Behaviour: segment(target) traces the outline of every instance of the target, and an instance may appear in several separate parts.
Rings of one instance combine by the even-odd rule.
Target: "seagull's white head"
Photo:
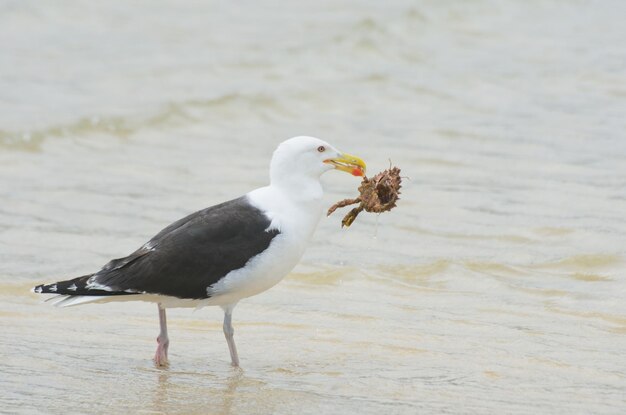
[[[366,167],[364,161],[358,157],[341,152],[331,145],[324,141],[314,137],[304,136],[298,136],[282,142],[274,152],[270,166],[270,177],[272,185],[288,184],[294,186],[306,179],[313,179],[317,181],[324,172],[334,169],[348,172],[356,176],[364,176]]]

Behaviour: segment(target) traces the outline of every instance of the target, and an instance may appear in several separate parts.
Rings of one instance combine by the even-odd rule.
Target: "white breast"
[[[273,187],[269,186],[252,191],[247,195],[251,204],[266,213],[271,222],[268,230],[277,229],[280,233],[272,241],[267,249],[253,258],[242,268],[229,273],[217,283],[208,288],[208,292],[211,297],[210,304],[223,305],[235,303],[241,299],[260,293],[272,287],[285,277],[295,266],[299,262],[322,215],[321,194],[321,186],[318,192],[308,192],[309,197],[305,200],[294,200],[290,194]]]

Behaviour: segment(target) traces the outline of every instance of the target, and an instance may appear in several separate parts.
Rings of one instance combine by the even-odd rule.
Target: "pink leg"
[[[158,304],[159,311],[160,331],[157,341],[158,345],[155,353],[154,360],[156,367],[163,367],[168,366],[168,354],[169,340],[167,330],[166,313],[165,308],[162,308],[161,304]]]
[[[232,366],[237,367],[239,366],[239,359],[234,339],[234,330],[232,326],[232,312],[236,304],[231,304],[231,305],[223,307],[225,313],[223,326],[223,330],[226,338],[230,353],[231,357],[231,362]]]

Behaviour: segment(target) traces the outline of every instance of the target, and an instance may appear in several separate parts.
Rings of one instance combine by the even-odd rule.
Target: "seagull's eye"
[[[327,149],[323,146],[319,146],[317,149],[317,151],[321,153],[325,151]]]

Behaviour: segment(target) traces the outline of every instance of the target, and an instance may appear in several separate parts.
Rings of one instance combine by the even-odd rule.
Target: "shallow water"
[[[0,413],[283,413],[623,413],[626,406],[626,274],[626,142],[623,1],[570,1],[499,2],[486,0],[455,2],[318,2],[306,6],[285,2],[262,6],[254,2],[59,2],[10,1],[0,4],[0,320]],[[278,141],[299,134],[315,135],[365,159],[372,173],[396,163],[406,176],[401,204],[391,214],[361,215],[350,229],[340,229],[341,212],[323,220],[301,264],[278,286],[237,306],[234,318],[242,369],[231,369],[219,309],[169,311],[171,367],[159,371],[151,363],[159,323],[154,305],[141,303],[108,304],[56,309],[28,290],[37,283],[93,272],[111,258],[128,254],[176,218],[266,184],[268,159]],[[325,175],[328,205],[355,192],[358,180],[338,172]]]

